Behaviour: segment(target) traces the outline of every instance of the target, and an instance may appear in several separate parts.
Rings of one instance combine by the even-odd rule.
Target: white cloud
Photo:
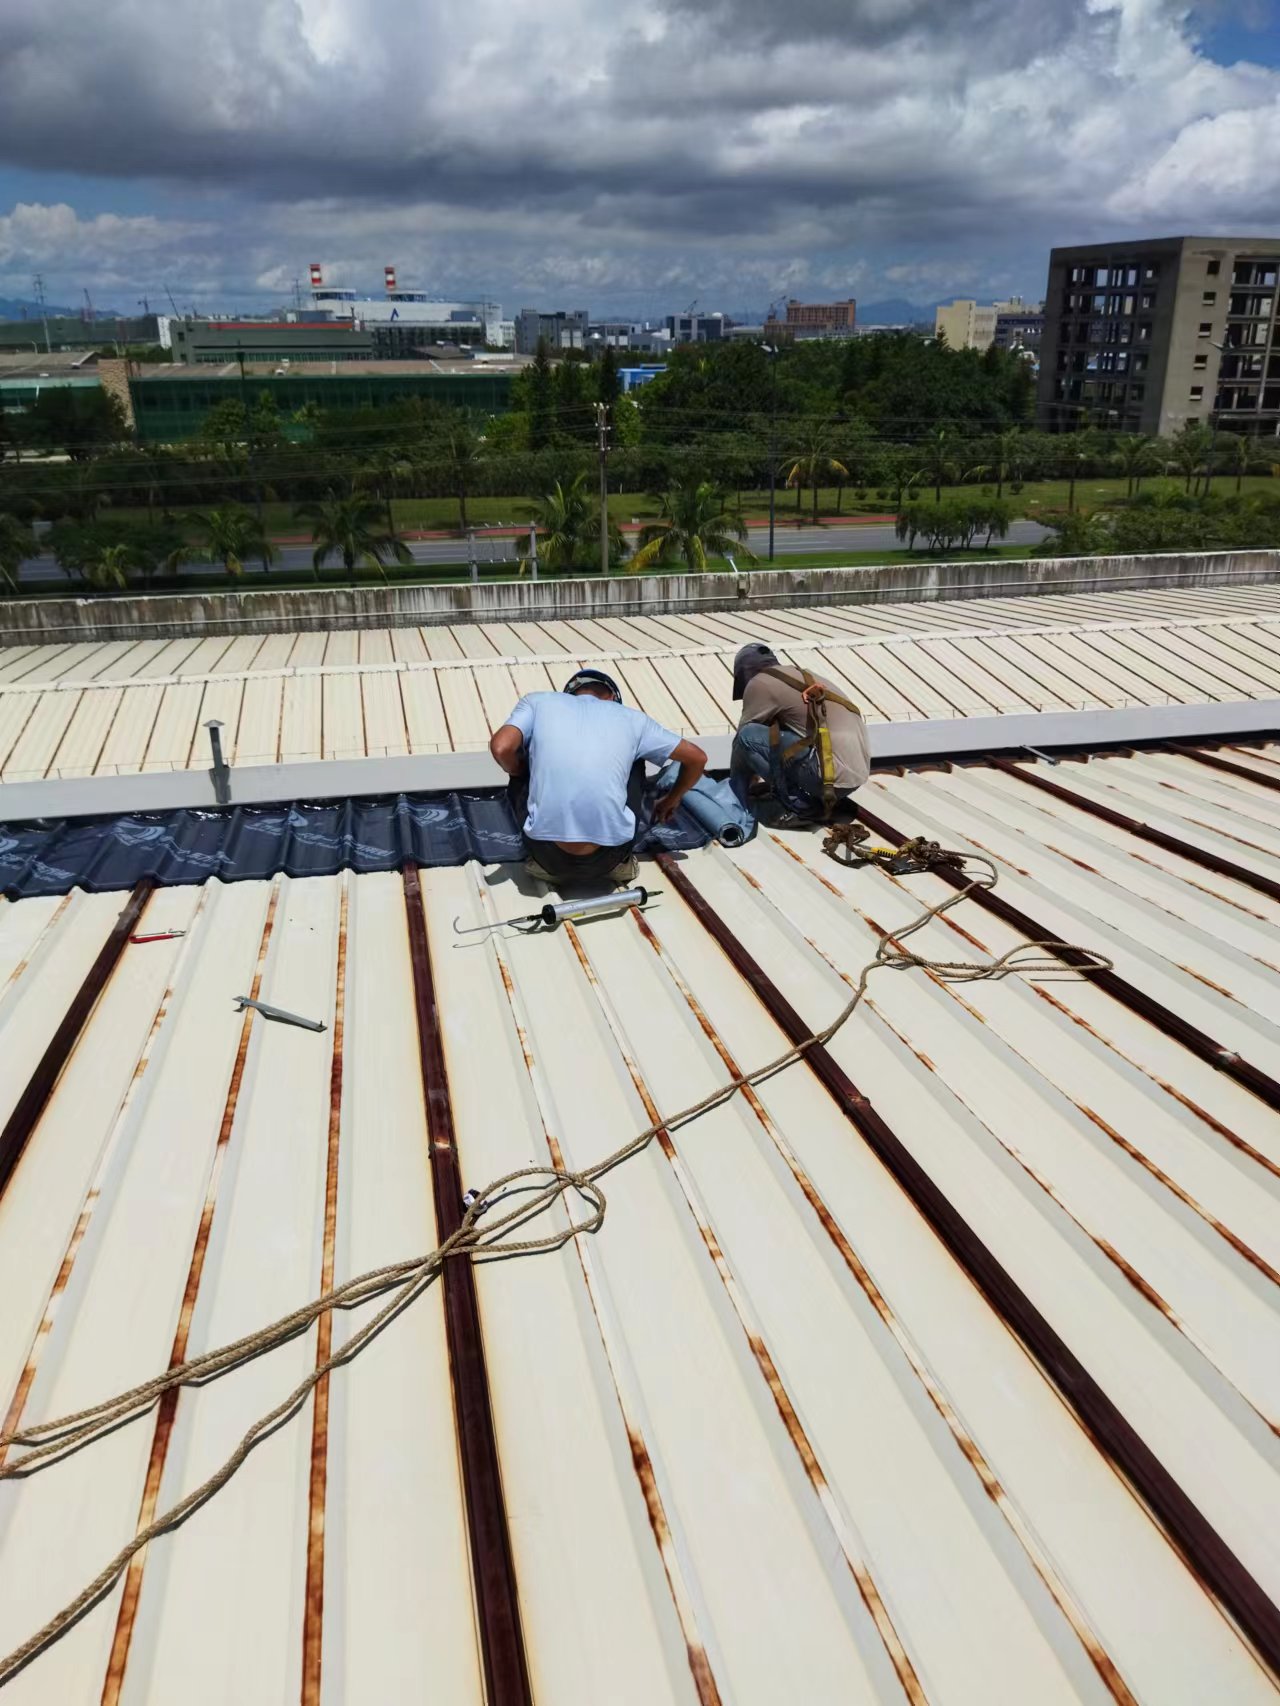
[[[1185,0],[1041,0],[1031,8],[996,0],[587,0],[549,0],[517,14],[501,0],[203,0],[198,8],[141,0],[103,12],[95,0],[8,0],[0,20],[0,163],[96,175],[104,201],[114,180],[158,180],[199,212],[191,223],[17,208],[0,223],[0,269],[24,268],[44,240],[43,261],[150,272],[163,261],[228,292],[284,292],[315,258],[337,277],[372,283],[388,259],[407,277],[447,290],[581,290],[642,296],[686,281],[725,293],[727,306],[849,277],[863,294],[1038,285],[1049,245],[1113,231],[1280,226],[1280,72],[1246,62],[1219,66],[1203,53]]]
[[[210,228],[194,222],[167,222],[150,215],[121,216],[109,212],[82,219],[69,204],[17,203],[8,214],[0,215],[0,279],[26,292],[33,269],[45,271],[54,279],[77,279],[76,296],[81,285],[130,285],[144,269],[168,261],[182,261]]]

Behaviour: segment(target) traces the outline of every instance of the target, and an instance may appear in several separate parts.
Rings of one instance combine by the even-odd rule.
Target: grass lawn
[[[1006,482],[1003,496],[1012,506],[1016,515],[1031,516],[1068,508],[1070,488],[1066,479],[1026,482],[1020,492],[1012,492]],[[1076,510],[1087,513],[1126,499],[1126,481],[1122,478],[1080,478],[1076,483]],[[870,489],[862,501],[845,487],[841,513],[853,519],[863,514],[880,515],[894,512],[892,493],[883,498]],[[778,491],[775,511],[779,520],[812,522],[813,491],[804,491],[798,512],[795,491]],[[942,485],[943,502],[956,497],[996,496],[995,483],[971,482],[956,486]],[[1180,495],[1186,483],[1180,477],[1146,477],[1141,484],[1144,494]],[[768,491],[742,493],[743,512],[754,518],[758,513],[767,517]],[[819,490],[819,514],[826,519],[834,515],[840,495],[834,487]],[[1241,493],[1278,489],[1274,478],[1267,475],[1245,477]],[[1234,476],[1218,476],[1212,483],[1212,490],[1219,495],[1235,495]],[[909,501],[934,501],[934,486],[917,485],[908,495]]]
[[[398,530],[458,530],[458,505],[454,498],[403,498],[393,500],[393,512]],[[893,496],[882,497],[870,489],[861,500],[849,487],[840,492],[834,487],[819,490],[819,515],[826,521],[893,514]],[[528,524],[532,503],[527,496],[472,497],[468,502],[468,521],[473,527],[519,527]],[[1028,482],[1018,494],[1005,488],[1004,496],[1019,516],[1035,517],[1068,508],[1069,486],[1066,480]],[[1123,478],[1081,478],[1076,485],[1076,508],[1085,514],[1126,499]],[[647,520],[658,513],[659,501],[647,493],[610,494],[610,515],[622,525]],[[775,503],[778,526],[812,528],[812,491],[803,491],[798,511],[794,491],[779,489]],[[291,503],[266,502],[262,511],[271,537],[296,537],[304,530],[295,519]],[[740,494],[743,513],[754,524],[767,522],[768,492],[747,490]],[[942,487],[942,499],[995,495],[995,485],[972,483]],[[1182,479],[1162,476],[1143,480],[1143,492],[1173,494],[1183,491]],[[1246,477],[1242,489],[1246,492],[1276,490],[1276,480],[1266,475]],[[121,506],[101,514],[146,523],[146,510]],[[1235,494],[1235,478],[1223,475],[1212,483],[1215,493]],[[933,501],[933,487],[916,487],[909,496],[914,501]],[[194,541],[199,539],[199,529],[188,530]],[[182,511],[176,511],[173,519],[182,521]]]

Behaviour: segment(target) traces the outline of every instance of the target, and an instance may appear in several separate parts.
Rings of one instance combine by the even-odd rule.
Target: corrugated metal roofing
[[[806,1065],[795,1064],[671,1136],[608,1178],[604,1228],[558,1253],[474,1270],[529,1689],[538,1702],[977,1702],[1274,1700],[1276,1685],[1189,1565]],[[194,1352],[255,1328],[340,1278],[435,1245],[430,1166],[446,1105],[467,1186],[530,1163],[583,1166],[650,1122],[786,1047],[779,1024],[670,879],[655,908],[548,936],[460,946],[451,925],[528,910],[522,877],[472,866],[420,877],[448,1084],[429,1137],[406,885],[394,873],[163,890],[146,901],[138,930],[186,929],[183,938],[126,947],[0,1202],[0,1388],[12,1422],[61,1415],[164,1368],[178,1341]],[[1280,748],[1237,755],[1257,781],[1175,754],[1034,767],[1075,796],[1158,826],[1192,852],[1158,847],[995,768],[873,777],[859,799],[896,828],[993,855],[1003,896],[1049,933],[1110,955],[1123,985],[1057,979],[946,985],[920,973],[883,973],[829,1052],[1070,1348],[1271,1601],[1279,1599],[1280,1119],[1255,1084],[1280,1065],[1279,902]],[[480,1701],[484,1660],[440,1290],[432,1290],[255,1455],[208,1507],[149,1551],[135,1575],[9,1686],[14,1702]],[[0,1486],[0,1651],[26,1636],[131,1535],[141,1510],[169,1505],[315,1362],[314,1333],[31,1479]],[[947,891],[939,878],[847,870],[822,857],[816,833],[766,834],[740,854],[693,853],[679,871],[811,1027],[830,1021],[879,941]],[[117,917],[119,895],[0,904],[0,1116],[6,1118]],[[938,960],[998,955],[1025,938],[969,898],[911,943]],[[257,978],[262,999],[327,1021],[321,1036],[234,1012]],[[1206,868],[1222,859],[1262,884]]]
[[[730,696],[732,654],[745,639],[765,637],[786,661],[815,668],[846,684],[873,723],[973,717],[992,713],[1267,699],[1280,695],[1280,586],[959,602],[517,624],[32,647],[0,651],[0,779],[10,782],[207,768],[206,721],[220,719],[227,761],[240,766],[480,750],[520,693],[557,687],[574,666],[602,663],[620,678],[628,699],[682,734],[727,734],[736,719]]]

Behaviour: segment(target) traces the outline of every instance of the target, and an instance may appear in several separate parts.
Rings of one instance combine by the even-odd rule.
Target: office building
[[[1019,297],[995,304],[997,312],[993,340],[996,347],[1008,350],[1022,350],[1038,354],[1042,340],[1044,325],[1044,303],[1026,303]]]
[[[153,345],[161,341],[158,318],[155,314],[132,316],[112,316],[96,315],[91,319],[78,316],[48,315],[42,319],[38,314],[24,319],[0,322],[0,352],[30,352],[34,355],[59,351],[90,350],[118,344],[135,346]]]
[[[681,344],[719,342],[725,340],[732,323],[723,313],[701,314],[687,312],[666,316],[664,324],[670,340],[674,343]]]
[[[246,366],[243,378],[236,360],[219,369],[210,364],[135,366],[126,381],[140,441],[176,443],[197,436],[209,411],[222,401],[267,395],[274,401],[291,437],[306,430],[287,423],[306,404],[327,412],[400,404],[417,400],[466,411],[485,418],[506,412],[511,404],[511,386],[519,367],[511,358],[465,359],[451,362],[370,360],[334,364],[331,360],[274,365],[269,361]],[[106,364],[99,362],[100,375],[106,383]]]
[[[102,381],[98,358],[92,350],[45,351],[43,347],[36,353],[0,347],[0,414],[22,415],[34,406],[42,394],[54,389],[70,391],[80,394],[96,392]]]
[[[484,344],[497,349],[510,348],[515,334],[512,322],[502,320],[500,305],[488,299],[443,302],[422,291],[399,287],[394,266],[384,268],[385,289],[382,297],[362,294],[355,289],[324,284],[320,266],[311,266],[311,318],[345,319],[376,334],[379,328],[387,328],[378,341],[378,353],[394,357],[411,356],[414,346],[433,343]]]
[[[616,353],[665,354],[671,349],[672,340],[665,327],[657,328],[626,321],[598,321],[589,324],[585,348],[595,357],[601,356],[605,348],[612,348]]]
[[[995,304],[981,304],[971,299],[957,299],[948,304],[939,305],[935,312],[935,336],[944,339],[948,346],[954,349],[986,350],[994,340],[998,315]]]
[[[781,320],[771,311],[765,323],[765,334],[771,336],[787,335],[796,338],[845,338],[855,336],[856,322],[856,300],[848,299],[830,303],[804,303],[790,298],[786,303],[785,318]]]
[[[589,327],[588,310],[560,311],[542,311],[527,307],[519,313],[514,323],[515,350],[519,353],[535,354],[540,341],[544,341],[551,352],[569,349],[586,349]]]
[[[1072,430],[1089,423],[1167,437],[1192,420],[1232,430],[1273,435],[1280,431],[1280,345],[1276,333],[1280,238],[1180,237],[1053,249],[1050,260],[1039,388],[1040,420],[1052,430]]]
[[[375,355],[374,336],[351,321],[323,319],[317,320],[170,319],[168,331],[172,362],[185,365],[221,365],[240,360],[286,364],[296,361],[337,361],[368,360]]]
[[[1008,300],[985,304],[969,299],[960,299],[938,306],[935,312],[935,336],[944,337],[951,348],[984,351],[994,343],[1001,348],[1037,347],[1043,328],[1043,304],[1026,304],[1019,296]]]
[[[666,371],[665,363],[622,366],[618,369],[621,388],[625,394],[640,388],[657,378]]]

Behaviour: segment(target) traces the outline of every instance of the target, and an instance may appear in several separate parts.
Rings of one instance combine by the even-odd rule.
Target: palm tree
[[[1068,513],[1074,513],[1076,485],[1078,479],[1088,465],[1094,461],[1096,453],[1093,443],[1083,434],[1075,434],[1059,454],[1059,463],[1066,468],[1068,479]]]
[[[0,583],[17,593],[19,586],[21,566],[24,560],[35,554],[37,547],[31,529],[11,514],[0,512]]]
[[[1151,436],[1136,434],[1122,437],[1118,440],[1114,454],[1114,461],[1127,480],[1126,493],[1130,498],[1140,492],[1142,477],[1154,471],[1156,459],[1156,442]]]
[[[196,515],[190,519],[205,532],[204,556],[211,562],[220,562],[229,576],[237,577],[243,572],[245,558],[260,557],[265,570],[276,554],[255,514],[242,506],[230,505]]]
[[[80,566],[85,580],[91,585],[97,587],[117,586],[127,588],[131,571],[137,570],[146,573],[151,566],[142,556],[135,545],[125,541],[111,543],[97,543],[87,552]]]
[[[992,465],[997,481],[996,499],[1001,499],[1003,495],[1003,486],[1007,478],[1020,478],[1023,459],[1022,428],[1013,425],[995,436],[994,443],[994,456]]]
[[[811,485],[813,493],[813,519],[816,525],[818,517],[819,491],[823,475],[831,475],[842,481],[848,479],[848,468],[834,454],[830,422],[818,422],[805,436],[801,447],[788,458],[783,470],[786,486],[795,487],[799,509],[801,487]]]
[[[637,549],[629,568],[640,573],[657,563],[668,563],[682,559],[690,570],[705,570],[709,556],[723,556],[736,550],[750,559],[753,555],[745,544],[747,528],[739,513],[726,507],[724,495],[709,482],[694,479],[673,486],[662,495],[660,518],[641,528]]]
[[[373,564],[386,580],[384,561],[391,560],[401,564],[412,563],[412,554],[395,533],[384,526],[380,504],[365,497],[331,498],[299,505],[294,510],[295,517],[311,525],[314,546],[313,569],[318,579],[319,570],[330,557],[338,556],[354,582],[356,567],[363,563]]]
[[[532,517],[537,535],[538,562],[549,569],[567,570],[587,568],[598,562],[600,545],[600,510],[587,491],[585,474],[580,473],[567,482],[556,481],[548,494],[532,507]],[[622,560],[626,547],[615,521],[608,519],[609,552],[611,560]],[[523,560],[519,573],[523,575],[530,550],[530,541],[526,535],[517,540],[517,554]]]
[[[931,430],[921,443],[921,474],[928,476],[934,486],[936,502],[941,502],[941,485],[954,479],[956,471],[955,460],[958,444],[957,435],[952,427],[941,425]]]
[[[483,435],[478,432],[470,416],[460,412],[447,426],[441,445],[444,463],[450,483],[459,505],[459,529],[465,533],[468,527],[467,510],[467,497],[484,460],[485,446]]]
[[[1167,467],[1185,478],[1185,490],[1188,495],[1193,492],[1193,481],[1197,487],[1206,469],[1213,444],[1213,433],[1200,422],[1189,419],[1169,442]]]
[[[1226,471],[1235,475],[1235,490],[1237,495],[1241,493],[1243,476],[1261,465],[1257,446],[1252,438],[1242,433],[1231,432],[1225,435],[1221,442],[1220,453],[1222,463]]]

